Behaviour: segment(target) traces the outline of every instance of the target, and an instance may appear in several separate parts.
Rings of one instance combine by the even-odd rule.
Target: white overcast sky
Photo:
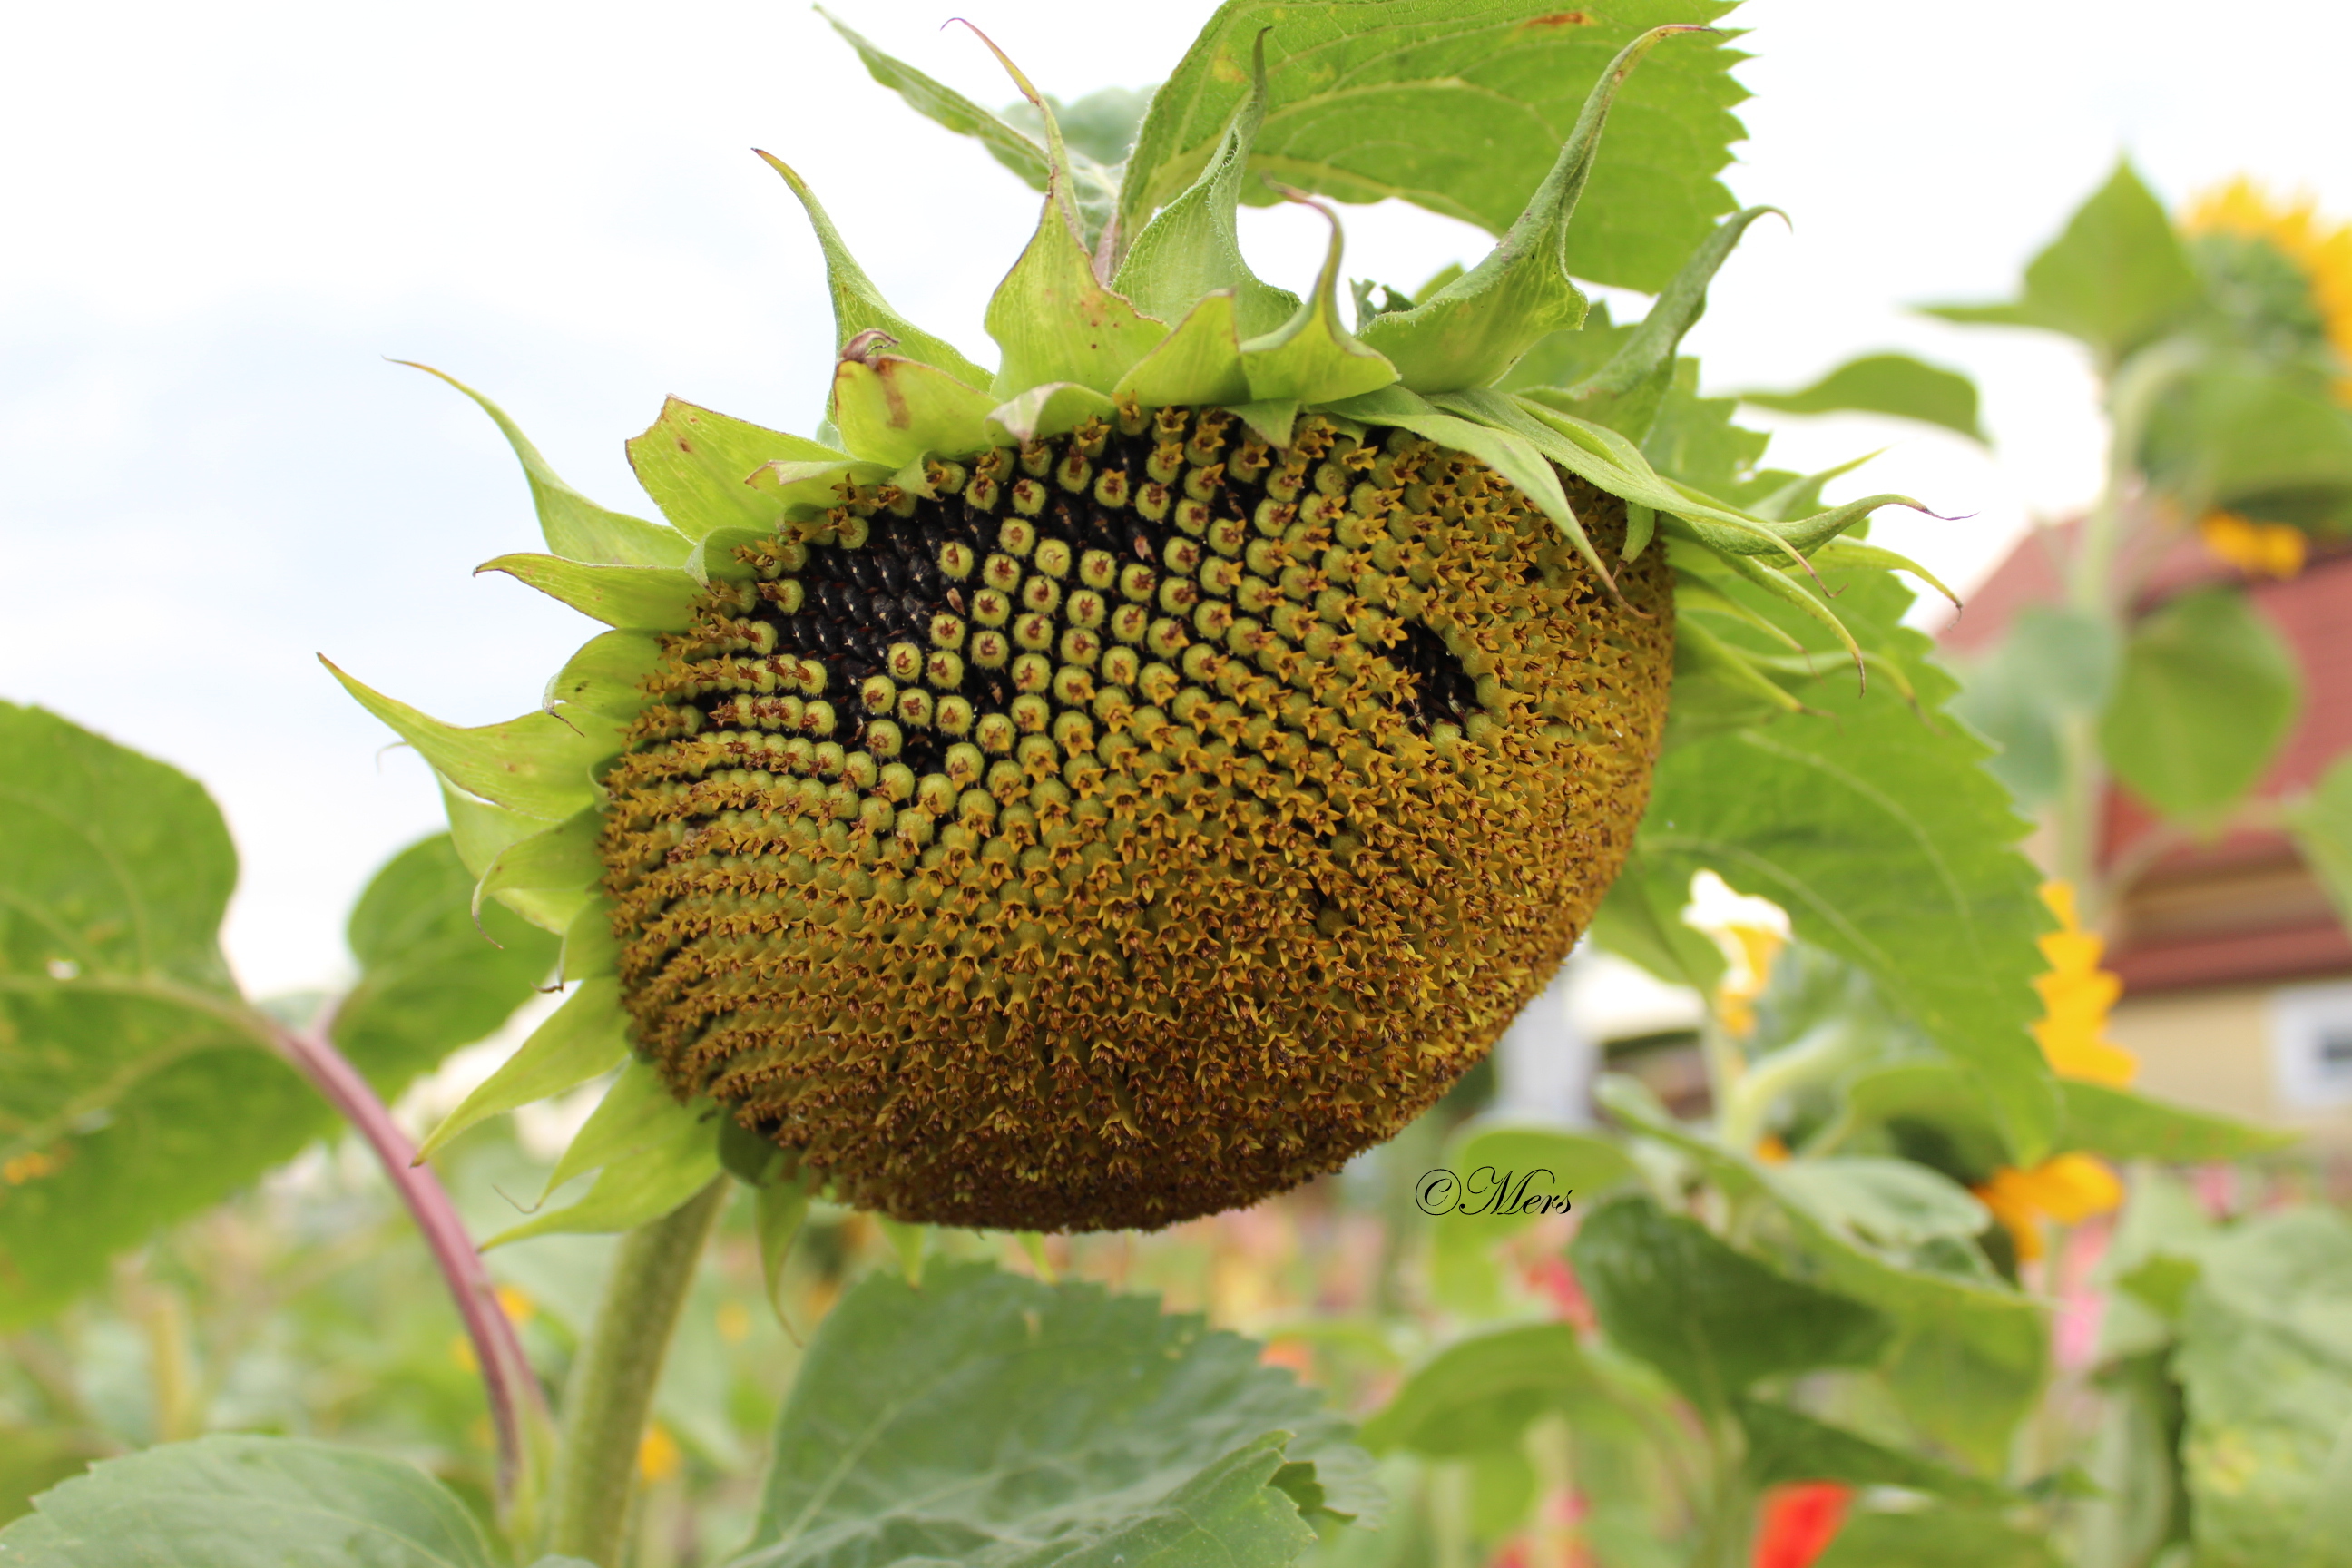
[[[761,422],[805,431],[815,416],[832,342],[818,258],[794,204],[747,149],[763,145],[798,164],[900,309],[983,353],[982,303],[1034,222],[1034,199],[974,147],[929,127],[871,81],[815,16],[794,3],[420,0],[392,7],[225,0],[201,5],[81,3],[10,7],[0,73],[0,697],[39,702],[191,771],[222,801],[244,856],[231,956],[256,990],[324,983],[343,968],[342,912],[373,864],[438,821],[427,773],[329,681],[313,653],[455,722],[521,712],[590,625],[504,578],[468,579],[472,563],[537,542],[523,485],[488,423],[446,388],[380,356],[431,362],[499,398],[573,483],[623,510],[643,510],[620,448],[671,392]],[[1784,421],[1776,462],[1808,468],[1895,442],[1855,483],[1911,492],[1965,522],[1885,525],[1878,534],[1965,583],[2032,521],[2079,505],[2094,488],[2101,432],[2084,367],[2062,344],[1943,327],[1905,315],[1906,303],[1994,296],[2126,150],[2168,202],[2247,169],[2352,215],[2342,69],[2352,54],[2352,6],[2342,0],[2241,0],[2237,5],[1751,0],[1738,195],[1792,215],[1752,230],[1692,340],[1712,389],[1798,385],[1853,353],[1896,345],[1979,374],[1998,452],[1869,420]],[[1156,80],[1213,7],[1202,0],[1082,5],[1061,0],[957,0],[1051,92]],[[985,102],[1012,95],[944,3],[841,0],[851,24]],[[1404,210],[1348,208],[1350,273],[1409,283],[1487,243],[1469,228]],[[1312,276],[1320,225],[1295,210],[1244,216],[1258,270],[1297,286]]]

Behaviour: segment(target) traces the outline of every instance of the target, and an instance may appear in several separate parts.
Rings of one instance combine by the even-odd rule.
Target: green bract
[[[1041,142],[848,34],[874,75],[1043,187],[1037,229],[987,306],[993,372],[892,309],[794,170],[762,153],[806,209],[826,258],[837,345],[824,442],[772,431],[673,400],[628,453],[666,524],[611,513],[567,488],[486,398],[527,469],[551,552],[488,562],[608,626],[550,683],[541,710],[508,723],[457,731],[335,673],[437,769],[477,892],[560,934],[572,999],[436,1136],[597,1077],[638,1049],[557,1176],[604,1172],[589,1199],[520,1229],[625,1228],[666,1212],[718,1169],[719,1102],[856,1202],[912,1218],[1045,1227],[1160,1223],[1276,1191],[1394,1131],[1483,1051],[1574,939],[1623,854],[1644,796],[1668,672],[1668,579],[1677,583],[1683,675],[1778,712],[1792,672],[1692,619],[1771,629],[1748,601],[1761,589],[1864,658],[1820,589],[1814,565],[1908,566],[1837,536],[1896,495],[1819,509],[1820,478],[1742,506],[1654,468],[1641,444],[1680,385],[1676,350],[1717,269],[1761,208],[1736,214],[1700,241],[1640,326],[1583,334],[1587,300],[1570,274],[1612,110],[1644,58],[1696,47],[1673,24],[1623,37],[1493,253],[1410,300],[1358,284],[1356,320],[1342,320],[1340,223],[1305,295],[1258,280],[1241,254],[1235,212],[1244,201],[1311,198],[1275,174],[1357,198],[1402,187],[1316,159],[1261,148],[1270,124],[1334,89],[1285,41],[1290,31],[1405,93],[1440,90],[1369,48],[1355,4],[1312,19],[1235,0],[1146,112],[1138,159],[1117,170],[1067,147],[1050,104],[1006,61],[1044,135]],[[1231,821],[1272,864],[1307,865],[1286,982],[1216,1026],[1292,1066],[1186,1058],[1203,1026],[1139,952],[1171,912],[1154,889],[1234,875],[1214,838]],[[834,579],[799,577],[811,550],[852,551],[888,537],[929,594],[930,650],[878,630],[852,685],[778,636]],[[1183,774],[1166,842],[1211,819],[1207,847],[1101,869],[1121,817],[1131,724]],[[1528,875],[1510,904],[1434,868],[1481,858],[1498,898],[1515,875],[1471,832],[1581,834],[1564,883]],[[1422,41],[1508,61],[1591,21],[1501,6]],[[1039,965],[1059,963],[1117,1026],[1026,1037]],[[861,942],[923,988],[922,1024],[853,1024],[887,976],[823,968]],[[1098,873],[1123,890],[1116,938],[1056,929],[1063,891]],[[1041,1107],[1087,1101],[1076,1128],[965,1159],[941,1148],[993,1145],[1029,1093]],[[861,1100],[828,1042],[854,1026],[891,1093]],[[626,890],[655,874],[702,890],[691,918]],[[1415,779],[1432,827],[1361,820]],[[1403,902],[1350,903],[1346,889],[1426,850],[1429,868],[1382,871]],[[1046,502],[1087,514],[1028,554]],[[1198,121],[1225,79],[1244,83],[1211,138]],[[1326,689],[1369,679],[1403,717]],[[952,870],[1001,860],[964,909]],[[695,758],[657,777],[637,766],[646,747]],[[693,1003],[667,957],[698,942]],[[1210,494],[1234,507],[1231,543],[1208,524]],[[940,519],[987,515],[975,550]],[[1267,805],[1305,837],[1259,838]],[[1024,583],[1010,625],[983,602]],[[1203,1125],[1198,1170],[1171,1142]],[[1271,763],[1289,771],[1278,792],[1251,784]],[[987,901],[1010,879],[1034,907]],[[998,689],[975,717],[964,679]],[[1164,1100],[1190,1071],[1200,1104]],[[749,848],[736,817],[780,836]],[[933,1094],[959,1072],[973,1094]]]

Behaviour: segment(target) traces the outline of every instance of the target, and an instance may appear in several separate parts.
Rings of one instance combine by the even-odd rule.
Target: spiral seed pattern
[[[1550,976],[1618,868],[1646,797],[1673,657],[1663,552],[1622,570],[1615,601],[1536,509],[1484,464],[1393,429],[1353,437],[1314,418],[1273,449],[1223,411],[1130,410],[1059,438],[928,467],[931,496],[854,488],[825,515],[741,550],[646,683],[648,704],[604,782],[613,797],[602,845],[637,1038],[680,1095],[709,1094],[861,1204],[908,1220],[1010,1228],[1154,1226],[1255,1200],[1339,1164],[1433,1103]],[[1622,502],[1571,482],[1570,501],[1604,552],[1623,536]]]

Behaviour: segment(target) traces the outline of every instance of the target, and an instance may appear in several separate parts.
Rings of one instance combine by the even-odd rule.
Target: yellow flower
[[[499,1285],[494,1292],[500,1308],[514,1328],[520,1330],[535,1317],[537,1309],[534,1300],[523,1289],[511,1285]]]
[[[2030,1261],[2042,1256],[2044,1249],[2040,1221],[2045,1217],[2063,1225],[2073,1225],[2118,1207],[2124,1195],[2121,1183],[2107,1165],[2088,1154],[2070,1152],[2058,1155],[2030,1171],[2003,1166],[1974,1192],[2011,1236],[2019,1260]]]
[[[2231,512],[2216,511],[2207,516],[2200,525],[2200,534],[2210,553],[2250,575],[2264,575],[2283,579],[2297,575],[2305,562],[2306,536],[2302,531],[2285,524],[2258,522]]]
[[[14,1156],[0,1163],[0,1180],[11,1185],[21,1185],[52,1173],[58,1168],[60,1162],[52,1154],[36,1151]]]
[[[2189,209],[2183,226],[2191,233],[2221,233],[2263,240],[2292,262],[2308,280],[2312,304],[2321,320],[2328,341],[2346,365],[2352,366],[2352,225],[2327,226],[2317,216],[2315,199],[2306,196],[2292,204],[2273,196],[2250,178],[2242,175],[2200,197]],[[2352,402],[2352,373],[2337,381],[2337,395]]]
[[[751,1312],[740,1303],[731,1300],[719,1304],[715,1314],[715,1326],[721,1340],[730,1345],[740,1344],[750,1337],[753,1324]]]
[[[2138,1061],[2130,1052],[2103,1038],[2109,1012],[2122,992],[2120,978],[2097,967],[2105,947],[2101,936],[2080,929],[2073,888],[2063,881],[2051,881],[2041,889],[2043,900],[2063,927],[2038,939],[2041,951],[2052,968],[2033,982],[2044,1005],[2044,1017],[2032,1026],[2032,1032],[2051,1068],[2058,1076],[2120,1087],[2128,1085],[2137,1072]]]
[[[1762,1163],[1776,1165],[1788,1163],[1792,1157],[1791,1152],[1784,1140],[1776,1134],[1768,1133],[1759,1140],[1754,1149],[1754,1157]]]
[[[674,1478],[682,1469],[683,1457],[679,1446],[664,1426],[657,1422],[649,1425],[641,1440],[637,1458],[639,1474],[646,1483],[656,1483]]]

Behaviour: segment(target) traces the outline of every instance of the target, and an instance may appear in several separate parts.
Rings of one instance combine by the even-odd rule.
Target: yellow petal
[[[2036,1169],[2029,1178],[2035,1190],[2039,1207],[2062,1224],[2074,1225],[2120,1206],[2124,1194],[2124,1187],[2110,1167],[2096,1158],[2078,1152],[2057,1155]]]
[[[2065,931],[2071,932],[2079,929],[2075,894],[2072,884],[2063,879],[2053,879],[2042,884],[2039,890],[2042,900]]]
[[[676,1440],[660,1423],[648,1425],[640,1444],[638,1453],[638,1471],[647,1483],[657,1483],[676,1476],[682,1468],[682,1453]]]

